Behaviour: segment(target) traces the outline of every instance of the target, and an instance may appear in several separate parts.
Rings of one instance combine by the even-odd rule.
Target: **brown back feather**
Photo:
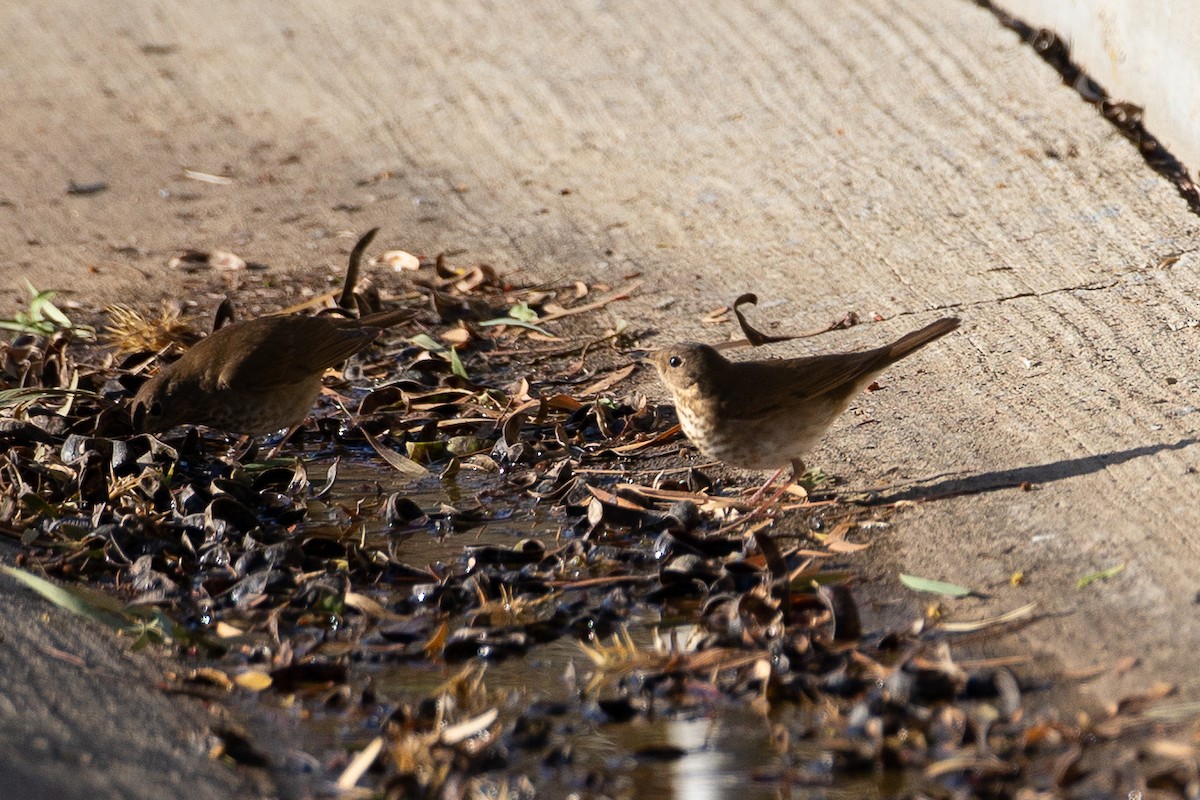
[[[791,405],[796,401],[829,394],[831,400],[841,400],[859,391],[870,378],[890,365],[959,327],[958,318],[944,318],[902,337],[890,345],[862,352],[833,354],[778,360],[735,362],[725,374],[728,388],[742,387],[741,391],[726,392],[721,395],[729,400],[724,411],[731,418],[746,418],[767,415]]]

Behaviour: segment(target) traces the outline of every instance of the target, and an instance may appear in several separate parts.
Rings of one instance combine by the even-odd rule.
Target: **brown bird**
[[[755,469],[782,468],[790,463],[795,481],[805,472],[802,457],[817,444],[822,435],[858,392],[865,388],[880,371],[960,326],[958,318],[942,318],[886,346],[866,351],[787,359],[730,362],[708,345],[685,343],[666,348],[650,356],[660,376],[672,394],[682,430],[704,454],[737,467]]]
[[[409,310],[392,310],[356,319],[321,316],[285,315],[264,317],[223,326],[186,351],[183,356],[157,373],[140,387],[130,409],[134,429],[143,432],[158,432],[180,424],[201,424],[230,433],[260,435],[299,425],[312,408],[320,392],[324,372],[365,348],[386,328],[413,317]]]

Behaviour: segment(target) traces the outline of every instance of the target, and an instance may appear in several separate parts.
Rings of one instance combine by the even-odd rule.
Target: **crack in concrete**
[[[1018,292],[1014,294],[980,300],[945,304],[936,306],[928,310],[951,310],[985,305],[1002,303],[1025,298],[1041,298],[1074,291],[1099,291],[1115,287],[1121,282],[1118,278],[1107,282],[1097,282],[1066,287],[1060,287],[1039,292],[1035,291]]]
[[[1100,84],[1070,58],[1070,47],[1056,32],[1042,28],[1036,28],[1000,8],[989,0],[973,0],[976,5],[988,11],[1005,27],[1013,31],[1047,63],[1059,73],[1064,83],[1076,91],[1083,100],[1093,106],[1128,140],[1136,147],[1148,165],[1158,174],[1172,183],[1193,214],[1200,215],[1200,191],[1189,175],[1186,167],[1164,146],[1160,140],[1148,131],[1142,121],[1143,108],[1133,103],[1114,100]]]

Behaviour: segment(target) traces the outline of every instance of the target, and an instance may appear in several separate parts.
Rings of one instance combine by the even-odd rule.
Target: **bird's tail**
[[[410,309],[394,309],[373,313],[360,318],[355,322],[356,326],[373,327],[383,329],[406,321],[413,318],[417,313]]]
[[[900,338],[887,348],[887,357],[889,362],[894,362],[908,355],[935,340],[955,330],[960,324],[959,318],[947,317],[938,320],[918,330],[912,332]]]

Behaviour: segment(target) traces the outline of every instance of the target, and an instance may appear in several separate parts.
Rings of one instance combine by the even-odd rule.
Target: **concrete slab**
[[[1200,30],[1200,6],[1181,0],[1007,0],[1000,5],[1032,26],[1052,30],[1069,44],[1073,58],[1114,98],[1143,106],[1145,122],[1194,175],[1200,156],[1200,63],[1195,46]]]
[[[854,310],[873,323],[774,352],[833,350],[875,344],[946,312],[963,316],[963,330],[885,375],[886,391],[863,396],[811,461],[861,487],[921,481],[925,496],[968,488],[978,493],[925,503],[900,515],[870,556],[882,576],[904,571],[992,590],[992,599],[953,606],[961,617],[1004,611],[1033,600],[1057,615],[1013,643],[1078,666],[1139,655],[1143,668],[1095,684],[1100,696],[1169,676],[1194,699],[1200,678],[1177,667],[1199,636],[1194,565],[1200,555],[1196,425],[1200,393],[1196,217],[1120,136],[988,12],[961,0],[752,2],[425,4],[410,10],[361,0],[198,4],[50,0],[0,6],[0,62],[12,112],[0,117],[2,314],[22,307],[21,280],[76,290],[82,303],[150,302],[187,284],[165,265],[177,247],[230,249],[270,269],[231,280],[261,284],[291,270],[319,282],[342,265],[357,233],[383,225],[382,242],[420,253],[454,249],[532,278],[645,276],[644,294],[611,312],[659,332],[647,341],[728,336],[699,322],[702,313],[750,290],[764,299],[755,317],[805,331]],[[1126,569],[1108,582],[1077,591],[1080,575],[1121,563]],[[70,181],[106,180],[107,192],[67,196]],[[185,168],[232,178],[221,185],[187,177]],[[1022,587],[1007,584],[1017,569],[1030,578]],[[665,397],[648,373],[646,391]]]

